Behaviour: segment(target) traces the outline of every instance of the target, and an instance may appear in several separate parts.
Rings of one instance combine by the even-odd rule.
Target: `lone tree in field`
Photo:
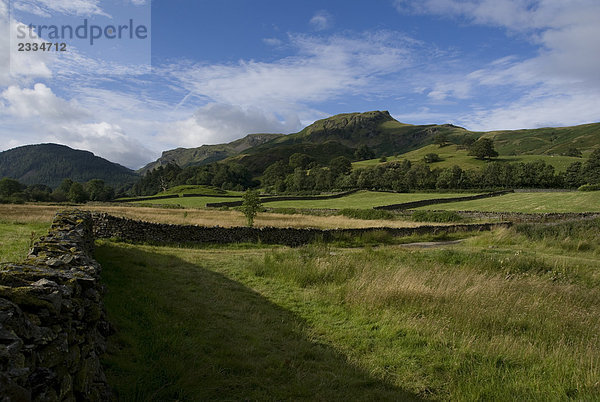
[[[247,220],[247,227],[253,227],[254,219],[256,216],[262,205],[261,204],[258,191],[249,189],[244,193],[243,197],[243,201],[241,209],[245,216]]]
[[[475,156],[478,159],[492,158],[498,156],[498,152],[494,149],[493,140],[485,138],[481,138],[471,145],[469,152],[469,155]]]

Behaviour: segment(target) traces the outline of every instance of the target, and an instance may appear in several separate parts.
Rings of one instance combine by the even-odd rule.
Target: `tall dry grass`
[[[85,205],[76,208],[97,212],[105,212],[117,216],[152,222],[187,225],[215,226],[228,227],[245,226],[246,220],[242,212],[234,211],[202,210],[196,209],[172,209],[141,207]],[[255,227],[268,227],[325,228],[354,228],[377,227],[415,227],[423,224],[409,221],[388,220],[361,220],[338,216],[291,215],[268,213],[259,213],[255,220]],[[31,205],[0,205],[0,221],[26,223],[33,222],[50,222],[57,211],[75,207],[40,205],[29,204]]]
[[[277,277],[352,310],[363,310],[379,327],[365,351],[349,350],[350,354],[380,374],[400,384],[407,381],[434,389],[438,397],[460,400],[502,400],[511,394],[518,399],[553,400],[574,397],[585,399],[600,397],[600,288],[590,283],[592,279],[562,261],[552,262],[519,253],[489,255],[460,249],[419,251],[394,248],[348,252],[330,249],[324,246],[311,246],[298,250],[273,252],[251,267],[257,276]]]

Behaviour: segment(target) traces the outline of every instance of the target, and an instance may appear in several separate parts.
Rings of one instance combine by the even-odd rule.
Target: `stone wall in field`
[[[126,242],[159,244],[190,243],[208,244],[251,243],[278,244],[290,246],[297,246],[310,243],[317,240],[328,241],[372,234],[379,234],[384,233],[395,237],[456,232],[463,231],[479,231],[490,230],[495,227],[502,226],[508,227],[511,223],[481,224],[461,224],[446,226],[422,226],[410,228],[373,228],[351,229],[313,229],[279,228],[268,227],[264,228],[232,227],[233,228],[172,225],[146,222],[116,217],[101,213],[92,214],[94,225],[94,234],[96,238],[115,238]]]
[[[259,198],[262,203],[279,201],[320,200],[335,199],[342,198],[357,192],[359,190],[353,190],[345,192],[336,194],[329,195],[313,196],[283,196],[263,197]],[[207,203],[206,206],[215,208],[226,207],[234,207],[242,205],[243,201],[239,200],[239,201],[224,202],[212,203]]]
[[[482,199],[504,195],[508,194],[513,192],[513,190],[508,190],[506,191],[501,191],[483,194],[468,196],[448,198],[429,199],[390,205],[380,206],[374,207],[374,209],[383,210],[403,210],[417,208],[425,206],[448,203],[467,201]]]
[[[100,265],[92,258],[93,242],[92,221],[89,213],[77,212],[58,213],[48,234],[33,245],[27,258],[21,263],[0,266],[0,401],[97,401],[110,399],[110,392],[100,362],[100,356],[104,353],[110,328],[105,316],[102,299],[103,289],[99,281]]]

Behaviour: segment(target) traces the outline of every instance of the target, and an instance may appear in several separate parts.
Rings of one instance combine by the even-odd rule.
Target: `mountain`
[[[362,145],[367,145],[377,155],[393,155],[419,148],[432,142],[435,135],[442,132],[450,138],[458,138],[463,136],[468,132],[463,128],[447,124],[443,125],[423,125],[419,126],[401,123],[396,120],[386,111],[371,111],[363,113],[351,113],[341,114],[317,121],[297,133],[280,137],[262,145],[254,147],[226,160],[239,163],[247,167],[254,173],[259,173],[271,164],[279,160],[285,160],[295,153],[304,153],[309,155],[319,162],[325,163],[338,156],[344,156],[354,159],[354,152]]]
[[[398,122],[386,111],[370,111],[372,112],[339,114],[316,122],[297,133],[279,137],[272,141],[246,150],[238,155],[224,160],[242,164],[256,174],[260,174],[269,165],[279,160],[287,160],[290,155],[298,152],[308,154],[320,163],[325,163],[338,156],[345,156],[353,160],[356,149],[362,145],[367,145],[377,157],[397,155],[420,149],[433,143],[436,136],[442,134],[446,137],[449,143],[462,144],[466,138],[477,139],[482,137],[494,139],[495,147],[501,156],[530,155],[544,155],[548,157],[565,154],[569,149],[574,147],[585,153],[600,144],[600,123],[587,124],[569,127],[516,130],[508,131],[474,132],[451,124],[433,125],[411,125]]]
[[[227,144],[209,145],[203,145],[197,148],[179,148],[163,152],[161,157],[156,161],[150,163],[139,170],[138,173],[144,174],[149,171],[168,164],[175,164],[183,168],[184,167],[206,164],[224,159],[238,154],[243,151],[270,141],[283,135],[284,134],[252,134]]]
[[[94,155],[90,151],[76,150],[63,145],[53,144],[38,144],[24,146],[5,151],[0,153],[0,178],[9,177],[28,185],[35,184],[44,184],[54,188],[58,186],[64,178],[68,178],[80,182],[86,182],[92,179],[102,179],[108,184],[117,188],[136,181],[139,177],[135,172],[125,167]]]

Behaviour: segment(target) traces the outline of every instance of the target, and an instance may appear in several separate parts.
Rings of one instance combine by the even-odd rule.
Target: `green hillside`
[[[239,155],[227,160],[237,162],[247,167],[254,173],[260,173],[269,165],[279,160],[285,160],[295,153],[306,153],[312,157],[318,162],[326,164],[332,159],[339,156],[345,156],[354,160],[354,152],[362,145],[367,145],[376,155],[401,153],[416,149],[432,142],[435,135],[443,133],[452,138],[462,138],[466,132],[463,128],[450,125],[433,125],[417,126],[401,123],[392,118],[388,111],[370,111],[372,112],[340,114],[323,120],[319,120],[297,133],[281,137],[262,145],[246,150]]]
[[[528,130],[502,131],[496,131],[484,133],[478,133],[484,137],[493,139],[497,150],[501,155],[522,154],[536,154],[559,155],[564,153],[572,146],[577,148],[582,151],[589,150],[600,145],[600,123],[594,123],[568,127],[532,129]]]
[[[54,188],[58,186],[64,178],[69,178],[78,182],[86,182],[92,179],[100,179],[112,186],[118,187],[135,182],[139,176],[133,171],[120,165],[99,157],[88,151],[72,149],[66,146],[55,144],[39,144],[19,147],[0,153],[0,178],[8,177],[15,179],[24,184],[30,185],[35,184],[44,184]]]
[[[483,162],[467,156],[467,152],[458,149],[453,145],[442,148],[425,146],[432,145],[436,137],[444,135],[450,144],[461,144],[467,139],[492,138],[501,160],[509,162],[531,161],[528,155],[546,155],[541,158],[561,171],[578,158],[561,157],[571,148],[578,148],[586,157],[600,142],[600,123],[589,124],[570,127],[507,131],[473,132],[450,124],[434,125],[412,125],[398,122],[386,111],[371,111],[362,113],[344,113],[317,121],[297,133],[287,135],[273,134],[261,134],[251,135],[228,144],[206,145],[199,148],[165,151],[159,160],[148,165],[139,172],[143,172],[168,163],[174,163],[182,167],[199,165],[222,160],[226,163],[238,163],[248,168],[253,175],[260,176],[268,166],[278,161],[288,161],[289,157],[296,153],[306,154],[322,165],[327,165],[333,159],[342,155],[356,162],[355,151],[366,144],[376,158],[372,160],[358,162],[354,166],[367,166],[377,164],[381,156],[387,156],[391,162],[396,154],[417,162],[429,151],[439,154],[444,160],[434,165],[438,167],[446,167],[456,164],[464,168],[475,168],[483,166]]]
[[[468,137],[475,140],[481,137],[493,139],[501,161],[512,162],[528,162],[535,159],[542,159],[553,166],[559,171],[565,170],[570,163],[582,159],[562,156],[571,148],[578,148],[586,157],[600,142],[600,123],[589,124],[570,127],[507,131],[481,132],[473,132],[450,124],[436,125],[411,125],[398,122],[386,111],[373,111],[369,112],[341,114],[317,121],[298,133],[282,136],[272,141],[249,149],[226,161],[240,163],[258,175],[269,165],[279,160],[286,161],[293,153],[306,153],[320,163],[326,164],[335,157],[342,156],[355,160],[354,153],[361,145],[367,145],[377,157],[373,160],[356,162],[355,166],[366,166],[378,163],[381,156],[387,156],[390,161],[394,160],[393,155],[406,154],[401,157],[414,161],[421,160],[424,155],[431,152],[439,154],[444,160],[436,164],[437,167],[447,167],[456,164],[464,168],[475,168],[483,166],[484,162],[467,156],[467,151],[459,149],[455,144],[462,144]],[[450,145],[442,148],[432,145],[436,136],[444,135]],[[543,155],[532,159],[531,155]]]
[[[488,162],[483,160],[478,160],[473,156],[469,156],[467,150],[456,145],[450,145],[442,147],[432,144],[407,153],[392,157],[387,157],[385,162],[381,162],[379,158],[356,162],[352,163],[354,168],[373,166],[382,163],[387,163],[406,159],[412,162],[423,162],[424,158],[427,154],[434,153],[440,156],[441,161],[437,162],[429,163],[430,168],[448,168],[457,165],[464,169],[475,169],[483,167]],[[570,164],[574,162],[584,162],[583,158],[572,157],[566,156],[541,154],[543,155],[529,155],[525,154],[513,156],[501,154],[498,158],[494,158],[495,161],[512,163],[521,162],[531,162],[535,160],[542,160],[548,164],[553,166],[557,171],[565,171]]]

